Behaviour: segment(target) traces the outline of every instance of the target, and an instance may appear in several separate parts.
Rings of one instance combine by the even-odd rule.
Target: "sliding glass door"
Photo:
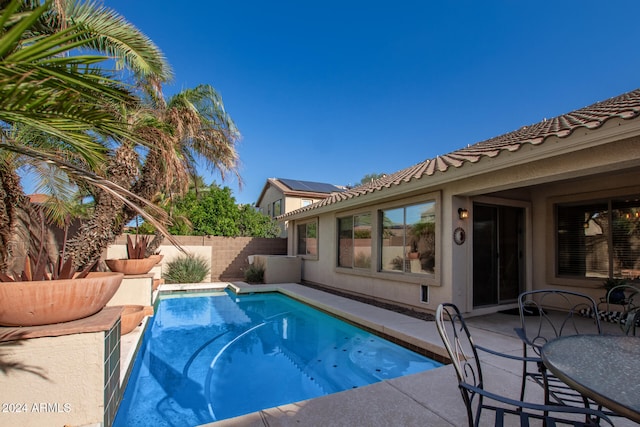
[[[482,204],[474,204],[473,213],[473,303],[474,307],[488,306],[514,302],[524,287],[524,209],[516,207]]]

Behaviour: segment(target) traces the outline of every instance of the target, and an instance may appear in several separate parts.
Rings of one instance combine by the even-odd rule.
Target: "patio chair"
[[[640,329],[640,306],[636,305],[640,303],[640,289],[635,286],[627,284],[622,284],[614,287],[609,290],[604,300],[606,306],[605,310],[601,310],[601,315],[609,316],[612,313],[616,313],[615,318],[610,318],[618,324],[625,335],[636,335],[637,329]],[[612,299],[609,297],[617,291],[622,291],[623,295],[622,301],[618,303],[611,303]],[[611,309],[610,305],[623,306],[621,314]],[[601,302],[600,307],[603,307]]]
[[[558,425],[583,426],[613,425],[606,415],[599,411],[590,408],[555,405],[543,405],[515,400],[485,390],[481,362],[478,356],[477,350],[462,315],[455,305],[447,303],[438,305],[435,319],[437,328],[456,372],[459,388],[467,411],[468,425],[474,427],[486,425],[492,418],[495,426],[512,425],[529,426],[535,419],[549,427]]]
[[[591,406],[589,400],[567,385],[548,371],[540,356],[541,349],[545,343],[560,336],[584,334],[602,334],[596,301],[590,296],[575,292],[552,289],[524,292],[519,297],[519,307],[521,327],[515,329],[523,344],[523,363],[521,392],[520,399],[524,401],[526,388],[529,378],[544,389],[544,405],[556,404],[587,407]],[[589,317],[590,312],[595,314]]]

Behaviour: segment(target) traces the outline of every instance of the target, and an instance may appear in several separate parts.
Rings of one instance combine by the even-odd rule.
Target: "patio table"
[[[542,348],[541,356],[544,363],[551,372],[568,385],[587,397],[616,413],[636,422],[640,422],[640,337],[607,335],[572,335],[558,338],[548,342]]]

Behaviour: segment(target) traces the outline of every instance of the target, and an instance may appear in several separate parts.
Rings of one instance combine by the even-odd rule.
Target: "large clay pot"
[[[124,273],[126,275],[139,275],[148,273],[159,261],[157,257],[147,257],[149,258],[135,259],[109,259],[105,260],[106,264],[112,271]]]
[[[161,254],[152,254],[154,255],[150,255],[149,258],[155,259],[157,264],[161,262],[163,258],[163,255]]]
[[[104,272],[95,272],[89,274],[86,278],[48,281],[9,282],[0,284],[0,326],[34,326],[65,322],[84,318],[92,315],[100,311],[114,295],[118,289],[124,276],[122,273]]]
[[[121,316],[121,335],[127,334],[134,330],[140,323],[145,316],[149,316],[153,315],[153,307],[149,306],[137,305],[126,305],[123,309]]]

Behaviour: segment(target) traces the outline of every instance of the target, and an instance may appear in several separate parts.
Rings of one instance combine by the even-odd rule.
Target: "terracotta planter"
[[[126,275],[138,275],[147,273],[160,261],[156,258],[148,257],[149,258],[135,259],[109,259],[105,260],[108,267],[114,272],[120,272]]]
[[[150,255],[149,258],[154,259],[156,260],[156,264],[160,263],[162,261],[163,257],[163,255],[159,254],[153,254],[155,255]]]
[[[34,326],[65,322],[81,319],[92,315],[100,311],[114,295],[122,282],[123,274],[108,272],[96,272],[83,279],[58,280],[52,281],[39,281],[4,283],[0,287],[0,326]]]
[[[134,330],[141,322],[145,316],[153,315],[153,307],[149,306],[137,305],[128,305],[124,307],[121,316],[121,335],[127,334]]]
[[[161,279],[154,279],[153,282],[153,291],[157,290],[160,285],[164,284],[164,279],[160,278]]]

